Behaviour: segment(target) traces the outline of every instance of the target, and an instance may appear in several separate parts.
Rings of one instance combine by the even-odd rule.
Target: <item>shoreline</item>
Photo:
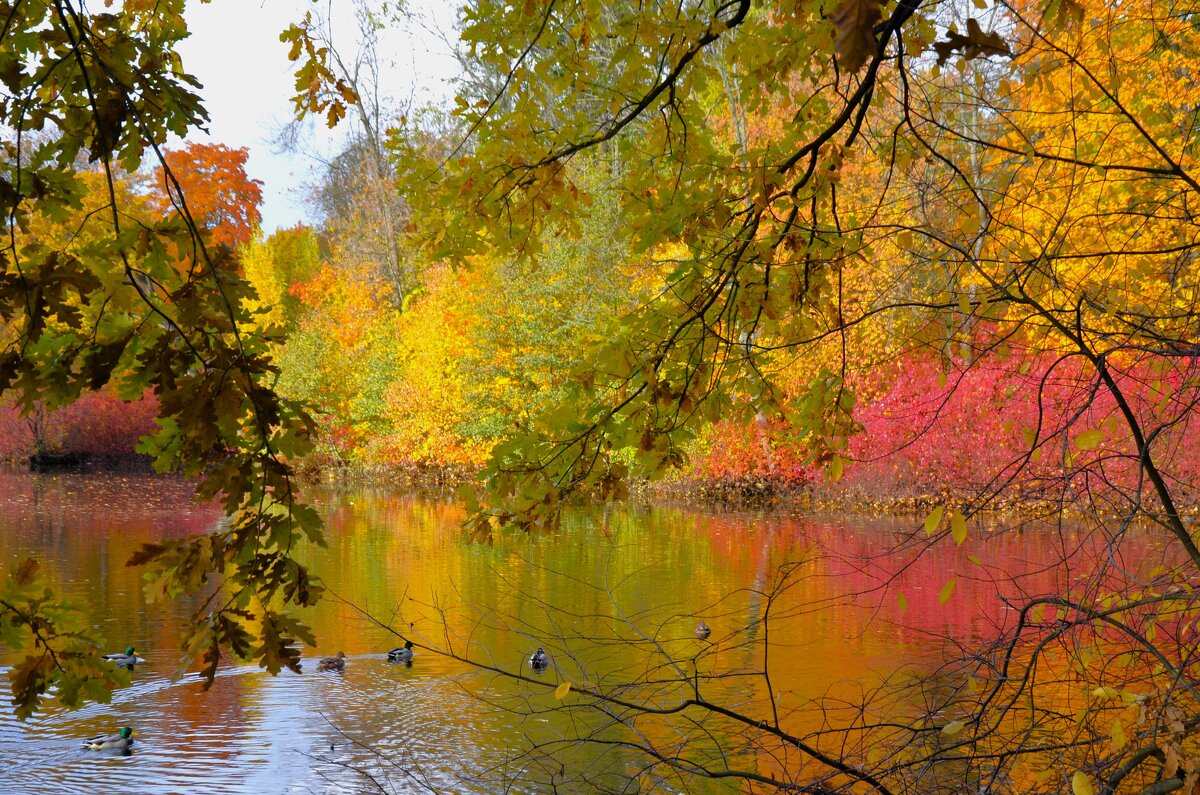
[[[875,492],[856,486],[842,488],[828,482],[806,483],[758,477],[734,479],[681,478],[667,481],[636,480],[630,483],[630,501],[684,504],[740,511],[800,512],[817,514],[840,513],[867,516],[923,518],[938,506],[966,505],[974,495],[948,490],[937,492]],[[295,473],[302,482],[330,488],[380,488],[458,495],[458,489],[477,485],[480,470],[459,466],[401,466],[348,464],[336,466],[298,466]],[[148,456],[135,454],[116,456],[68,456],[60,463],[53,458],[35,463],[31,458],[0,460],[0,469],[39,475],[109,473],[159,475]],[[1027,520],[1084,513],[1057,500],[1024,494],[991,498],[978,514]],[[1184,503],[1179,506],[1180,516],[1191,518],[1200,517],[1200,503]],[[1099,518],[1120,518],[1115,514]]]

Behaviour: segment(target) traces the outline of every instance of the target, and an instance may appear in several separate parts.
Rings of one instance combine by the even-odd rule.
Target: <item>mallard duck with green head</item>
[[[414,655],[413,647],[414,645],[411,640],[406,640],[404,646],[395,648],[387,653],[387,658],[389,662],[394,662],[411,663]]]
[[[109,749],[128,750],[134,741],[132,737],[133,731],[130,727],[125,727],[115,734],[101,734],[84,741],[83,746],[91,750],[104,750]]]
[[[146,660],[137,656],[133,646],[128,646],[123,653],[113,653],[104,655],[101,659],[114,663],[120,667],[130,670],[134,669],[135,664],[146,662]]]

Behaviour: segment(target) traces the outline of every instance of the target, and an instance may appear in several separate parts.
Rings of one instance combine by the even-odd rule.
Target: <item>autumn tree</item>
[[[244,169],[249,155],[245,148],[234,149],[221,144],[188,143],[182,148],[163,152],[164,163],[156,169],[153,185],[161,211],[168,216],[183,212],[184,206],[195,223],[208,233],[208,239],[214,244],[235,248],[248,242],[262,220],[259,208],[262,202],[261,181],[249,178]]]
[[[311,116],[328,121],[331,126],[345,117],[349,137],[332,158],[306,152],[322,166],[321,178],[311,186],[311,206],[316,210],[324,234],[331,239],[350,270],[374,269],[392,288],[392,303],[397,309],[419,282],[411,249],[402,242],[403,227],[409,222],[407,210],[395,184],[395,173],[385,143],[388,131],[405,112],[406,105],[393,99],[382,75],[391,63],[381,36],[387,27],[400,21],[401,10],[390,1],[356,0],[353,6],[358,38],[335,37],[333,22],[319,9],[313,9],[279,37],[289,45],[292,60],[307,55],[304,68],[297,74],[297,86],[323,87],[313,93],[298,94],[295,101],[296,119],[283,130],[279,142],[290,151],[303,151],[304,124]]]

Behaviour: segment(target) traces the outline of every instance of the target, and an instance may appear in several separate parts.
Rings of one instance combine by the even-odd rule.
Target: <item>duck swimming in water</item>
[[[413,648],[414,643],[410,640],[406,640],[404,646],[393,649],[387,653],[387,658],[389,662],[396,662],[411,663],[414,655]]]
[[[539,647],[536,652],[533,653],[529,659],[530,666],[535,670],[542,670],[549,666],[549,656],[544,652],[543,648]]]
[[[116,664],[120,667],[125,668],[132,671],[136,663],[147,662],[144,658],[137,657],[133,646],[128,646],[124,653],[113,653],[104,655],[102,659]]]
[[[132,736],[133,730],[129,727],[123,727],[118,734],[98,735],[83,742],[83,747],[92,750],[100,750],[111,749],[128,750],[133,742]]]
[[[339,651],[336,656],[321,659],[318,663],[317,668],[318,671],[333,671],[340,672],[344,670],[346,656],[343,651]]]
[[[696,626],[694,631],[697,638],[703,640],[707,639],[711,633],[711,629],[702,618]]]

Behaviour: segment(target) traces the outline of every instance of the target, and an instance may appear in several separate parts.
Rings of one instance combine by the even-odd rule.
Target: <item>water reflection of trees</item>
[[[1116,539],[1082,524],[977,527],[962,545],[924,533],[918,520],[862,520],[666,507],[571,511],[556,538],[500,537],[493,547],[462,545],[458,502],[373,491],[324,494],[331,548],[309,551],[334,593],[348,595],[419,646],[413,670],[353,663],[348,677],[365,676],[377,710],[317,688],[287,714],[323,712],[358,747],[356,753],[314,751],[313,771],[373,787],[346,767],[361,768],[395,791],[427,785],[436,790],[578,791],[846,790],[851,783],[891,792],[1062,791],[1070,784],[1043,771],[1088,768],[1125,792],[1188,776],[1166,776],[1173,757],[1188,759],[1195,641],[1187,592],[1160,587],[1172,570],[1171,556],[1146,528],[1130,527]],[[21,474],[0,503],[6,553],[43,543],[44,521],[64,525],[61,552],[48,561],[53,583],[86,582],[85,600],[118,618],[113,631],[169,660],[189,610],[145,605],[139,573],[122,565],[137,544],[182,531],[179,522],[216,521],[216,511],[180,498],[136,501],[155,481],[32,480]],[[170,716],[185,735],[265,720],[259,706],[284,684],[236,676],[208,697],[168,689],[144,696],[144,707]],[[361,614],[331,600],[313,618],[326,651],[378,655],[396,643],[388,631],[368,628]],[[394,710],[422,727],[416,736],[401,735],[379,710]],[[528,669],[528,654],[544,645],[555,663],[542,677]],[[704,643],[692,631],[701,616],[714,630]],[[941,587],[957,577],[954,597],[942,605]],[[1131,768],[1114,761],[1121,734]],[[553,693],[563,680],[573,687],[560,702]]]
[[[934,542],[902,520],[855,527],[836,521],[655,509],[657,516],[611,515],[603,534],[588,535],[583,565],[568,569],[541,545],[503,553],[482,590],[470,575],[439,593],[410,589],[395,611],[371,619],[416,642],[420,656],[441,655],[465,666],[449,678],[455,687],[514,720],[521,750],[479,776],[480,789],[530,791],[703,791],[727,789],[827,792],[858,786],[881,792],[1050,791],[1063,785],[1038,774],[1062,767],[1062,757],[1094,751],[1097,719],[1109,720],[1123,708],[1130,737],[1146,702],[1129,690],[1152,685],[1152,667],[1131,658],[1122,674],[1128,692],[1113,691],[1099,704],[1082,649],[1101,640],[1113,645],[1122,633],[1089,634],[1094,614],[1073,616],[1082,606],[1052,595],[1071,592],[1070,572],[1104,568],[1110,551],[1101,538],[1078,527],[992,528],[963,546]],[[1126,539],[1135,577],[1147,576],[1165,557],[1144,533]],[[543,677],[522,663],[536,646],[545,646],[554,663]],[[634,523],[670,537],[649,554]],[[937,599],[944,580],[959,576],[956,596],[944,605]],[[1098,579],[1108,589],[1128,586],[1110,566]],[[697,640],[692,629],[701,616],[715,629],[708,641]],[[732,568],[745,587],[721,590],[728,581],[712,575]],[[576,525],[599,525],[599,514],[575,518]],[[894,603],[896,591],[909,594],[905,612]],[[555,691],[565,681],[572,689],[560,700]]]

